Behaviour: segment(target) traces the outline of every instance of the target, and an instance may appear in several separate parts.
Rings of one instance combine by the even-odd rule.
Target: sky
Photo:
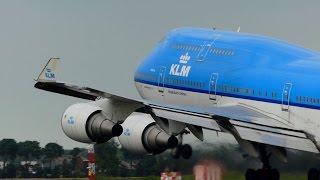
[[[0,5],[0,73],[1,86],[0,101],[0,138],[13,138],[18,141],[31,140],[39,141],[43,147],[47,142],[56,142],[65,148],[86,147],[85,145],[74,141],[65,136],[62,130],[60,121],[62,114],[67,107],[73,104],[87,101],[34,89],[34,81],[50,57],[58,57],[62,59],[58,79],[64,81],[126,96],[137,98],[138,94],[133,84],[133,74],[137,66],[156,44],[170,30],[177,27],[193,27],[214,28],[222,30],[236,31],[240,25],[242,32],[266,35],[295,43],[320,52],[320,26],[319,22],[320,12],[320,1],[316,0],[303,1],[299,0],[273,0],[263,1],[241,0],[204,0],[200,1],[186,0],[163,0],[159,1],[141,0],[132,1],[118,0],[54,0],[1,0]],[[218,139],[214,133],[206,136],[209,141],[235,141],[222,138]]]

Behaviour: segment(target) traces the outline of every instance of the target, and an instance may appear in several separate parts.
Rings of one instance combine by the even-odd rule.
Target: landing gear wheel
[[[274,180],[279,180],[280,178],[280,174],[278,170],[276,169],[271,169],[270,171],[271,179]]]
[[[256,179],[259,180],[269,180],[267,174],[266,170],[262,169],[258,169],[256,175]]]
[[[192,155],[192,148],[189,144],[186,144],[182,145],[182,147],[181,156],[185,159],[190,159],[190,158]]]
[[[185,159],[190,159],[190,158],[192,155],[192,148],[189,144],[185,144],[183,145],[179,145],[174,148],[172,148],[171,152],[171,156],[175,159],[179,159],[180,157],[180,156]]]
[[[256,180],[256,171],[253,169],[249,169],[246,171],[245,178],[247,180]]]
[[[278,170],[276,169],[259,169],[256,171],[252,170],[254,169],[248,169],[246,173],[246,180],[279,180],[280,178],[280,174]]]
[[[308,180],[318,180],[319,178],[319,171],[317,169],[313,168],[311,168],[308,173]]]
[[[256,171],[252,169],[248,169],[245,176],[246,178],[246,180],[279,180],[280,178],[280,174],[278,170],[276,169],[271,169],[270,162],[269,164],[269,159],[271,155],[267,153],[267,146],[262,144],[260,146],[260,159],[262,163],[262,168]],[[315,180],[313,179],[307,179],[310,180]]]

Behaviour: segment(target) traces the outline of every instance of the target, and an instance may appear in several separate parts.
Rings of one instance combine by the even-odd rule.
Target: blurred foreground
[[[119,180],[123,179],[128,180],[160,180],[160,174],[159,176],[155,176],[139,177],[106,177],[98,176],[97,180]],[[282,173],[281,176],[281,180],[307,180],[305,173],[304,172],[302,173]],[[228,174],[227,172],[223,178],[223,180],[245,180],[243,173],[244,172],[229,172]],[[183,175],[182,178],[182,180],[193,180],[195,179],[193,175]],[[210,179],[213,180],[215,179]]]

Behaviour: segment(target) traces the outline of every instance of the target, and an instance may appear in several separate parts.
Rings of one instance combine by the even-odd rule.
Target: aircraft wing
[[[282,147],[299,150],[316,153],[319,153],[319,149],[315,144],[312,136],[300,130],[295,129],[289,125],[282,122],[277,119],[272,118],[254,110],[238,105],[233,105],[221,107],[216,107],[200,108],[179,106],[151,103],[146,103],[146,105],[150,106],[155,114],[157,116],[182,122],[208,129],[219,131],[227,132],[244,140]]]
[[[133,104],[134,105],[144,106],[149,112],[158,117],[164,118],[183,123],[211,130],[227,132],[239,137],[244,140],[293,149],[317,153],[319,153],[319,149],[315,144],[312,136],[300,130],[294,128],[288,123],[274,117],[271,117],[255,109],[250,108],[237,104],[220,107],[216,106],[203,108],[197,107],[180,106],[140,99],[136,99],[120,96],[86,87],[56,81],[56,76],[59,59],[55,58],[52,58],[36,80],[35,88],[66,95],[89,100],[94,100],[100,97]]]

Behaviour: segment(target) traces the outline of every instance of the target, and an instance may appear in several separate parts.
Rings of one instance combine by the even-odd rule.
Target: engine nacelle
[[[168,134],[158,127],[153,119],[150,114],[142,113],[138,112],[134,112],[125,120],[122,126],[124,130],[121,136],[119,136],[119,140],[123,148],[133,152],[144,154],[152,153],[153,154],[157,154],[161,153],[167,149],[170,148],[176,147],[178,143],[178,139],[174,136]]]
[[[79,103],[70,106],[64,113],[62,117],[62,128],[65,134],[70,138],[76,141],[86,143],[101,143],[106,142],[113,137],[121,135],[123,130],[121,125],[115,123],[108,119],[106,114],[101,107],[93,103]]]

